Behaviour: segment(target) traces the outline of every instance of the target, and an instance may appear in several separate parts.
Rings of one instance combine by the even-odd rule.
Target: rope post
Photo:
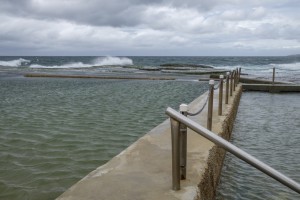
[[[238,83],[239,71],[237,67],[236,70],[236,74],[235,87],[237,87]]]
[[[223,94],[223,83],[224,75],[220,75],[219,78],[220,78],[219,82],[220,80],[219,93],[219,102],[218,111],[218,115],[222,115],[222,108]]]
[[[210,80],[209,83],[209,95],[208,108],[207,123],[207,128],[208,130],[212,130],[212,123],[213,107],[213,101],[214,85],[214,80]]]
[[[236,68],[235,72],[236,70],[236,79],[235,84],[237,85],[239,82],[239,68]]]
[[[273,74],[272,81],[272,85],[274,85],[275,77],[275,67],[273,67]]]
[[[170,118],[171,128],[171,132],[172,150],[172,189],[176,191],[179,190],[180,190],[180,138],[180,123],[174,119],[172,118]]]
[[[240,66],[239,70],[238,83],[240,82],[241,69],[241,68]]]
[[[233,72],[231,72],[230,75],[230,96],[232,96],[233,88]]]
[[[229,88],[229,84],[230,72],[227,72],[226,75],[226,85],[225,100],[225,104],[228,104]]]
[[[181,123],[180,126],[180,132],[181,136],[180,145],[180,178],[181,180],[185,180],[186,179],[186,175],[187,157],[187,127],[186,125]],[[187,116],[188,106],[187,104],[181,104],[180,107],[180,113],[185,116]]]
[[[234,69],[233,74],[233,91],[235,91],[236,81],[236,71]]]

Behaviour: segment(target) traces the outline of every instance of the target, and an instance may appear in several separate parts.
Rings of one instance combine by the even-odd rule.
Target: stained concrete
[[[188,129],[187,170],[187,179],[181,182],[181,190],[176,192],[170,189],[172,185],[171,158],[171,144],[170,125],[169,120],[166,120],[137,141],[125,150],[105,164],[96,169],[70,188],[57,199],[60,200],[77,200],[81,199],[90,200],[103,200],[126,199],[130,200],[153,199],[160,199],[171,200],[180,199],[184,200],[199,199],[212,199],[214,196],[225,153],[209,141]],[[223,106],[223,116],[217,116],[218,107],[218,94],[214,95],[213,127],[212,131],[226,138],[230,135],[237,107],[241,93],[241,86],[239,85],[236,91],[229,101],[228,105]],[[189,104],[189,112],[196,112],[204,103],[208,94],[205,93]],[[206,127],[207,107],[201,114],[190,118]]]
[[[272,80],[268,80],[253,78],[240,77],[240,81],[241,83],[254,84],[271,84],[273,83]],[[280,81],[274,81],[274,84],[294,84],[290,82]]]

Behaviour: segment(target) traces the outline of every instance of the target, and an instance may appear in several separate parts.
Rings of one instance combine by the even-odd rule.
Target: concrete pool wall
[[[213,199],[214,197],[225,155],[225,151],[191,130],[188,130],[187,169],[187,179],[181,182],[181,190],[177,191],[172,191],[171,143],[170,126],[169,119],[167,119],[115,157],[89,174],[70,188],[56,199],[63,200],[75,200],[84,199],[88,200],[101,199],[170,199]],[[227,106],[223,104],[223,115],[218,117],[218,92],[215,90],[214,101],[213,126],[211,131],[227,139],[230,138],[231,133],[243,88],[239,84],[231,97]],[[206,102],[207,91],[189,104],[189,112],[194,113]],[[189,117],[206,128],[207,112],[207,107],[203,112],[196,116]]]

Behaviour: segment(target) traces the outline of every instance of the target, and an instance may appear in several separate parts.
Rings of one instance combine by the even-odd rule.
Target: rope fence
[[[209,81],[209,91],[208,89],[206,100],[198,111],[194,113],[188,112],[188,104],[180,104],[180,113],[186,117],[189,116],[194,116],[198,115],[203,111],[208,103],[207,120],[207,130],[212,131],[213,108],[214,90],[219,89],[219,96],[218,115],[220,116],[222,115],[223,93],[223,83],[226,83],[225,95],[225,104],[228,104],[229,90],[229,84],[230,86],[230,96],[232,96],[232,89],[236,87],[239,81],[240,70],[238,70],[226,73],[226,77],[224,80],[224,75],[220,75],[219,82],[216,86],[213,79]],[[171,118],[172,145],[172,168],[173,186],[173,190],[180,190],[180,180],[186,179],[187,154],[187,127],[186,125],[175,120]],[[176,135],[172,133],[176,131]],[[176,150],[176,155],[180,156],[174,156]],[[233,80],[236,82],[233,85]],[[173,142],[173,140],[178,142]],[[176,170],[174,169],[176,165]]]
[[[201,109],[195,113],[193,113],[187,112],[187,115],[190,116],[195,116],[201,113],[204,109],[207,104],[209,97],[210,94],[208,93],[206,100]]]
[[[204,109],[207,104],[210,94],[210,90],[208,90],[208,93],[205,101],[203,105],[196,113],[193,113],[187,112],[188,117],[189,116],[195,116],[200,114]],[[214,90],[215,90],[219,89],[221,81],[219,81],[219,83],[214,86]],[[226,83],[226,80],[223,80],[223,83]]]

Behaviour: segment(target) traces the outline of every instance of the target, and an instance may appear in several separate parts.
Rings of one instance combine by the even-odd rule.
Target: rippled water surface
[[[73,79],[4,78],[0,80],[0,109],[1,113],[0,118],[0,199],[18,200],[31,199],[29,200],[53,199],[90,172],[106,162],[133,142],[167,118],[164,113],[167,106],[178,108],[179,104],[184,102],[188,103],[201,94],[208,88],[206,83],[190,81],[145,81],[121,80]]]
[[[232,136],[232,143],[279,171],[291,178],[300,184],[300,97],[299,93],[274,94],[251,92],[245,92],[242,96]],[[300,199],[300,195],[292,190],[286,187],[232,155],[233,154],[227,153],[222,171],[219,187],[217,193],[217,199],[232,200],[257,200],[274,199],[282,200],[289,199],[293,200]]]

